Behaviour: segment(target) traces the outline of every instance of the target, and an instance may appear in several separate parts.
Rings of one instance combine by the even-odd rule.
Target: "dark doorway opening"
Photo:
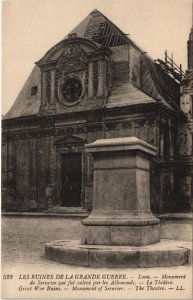
[[[80,206],[81,198],[81,154],[79,153],[73,153],[71,154],[66,154],[62,155],[62,201],[61,205],[71,207],[76,206]]]

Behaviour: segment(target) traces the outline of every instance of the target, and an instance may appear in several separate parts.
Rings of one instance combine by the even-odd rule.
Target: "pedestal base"
[[[176,266],[191,263],[191,243],[181,241],[163,240],[159,243],[141,247],[118,246],[86,245],[81,245],[79,241],[71,241],[68,240],[64,241],[55,241],[45,244],[45,252],[46,258],[65,264],[75,265],[79,266],[90,267],[127,268],[137,268],[160,267]]]
[[[103,245],[142,246],[160,242],[160,220],[153,216],[151,212],[135,213],[121,211],[117,212],[109,212],[108,214],[101,211],[92,211],[89,217],[82,220],[83,228],[81,243],[87,245]]]
[[[160,242],[160,228],[158,223],[154,225],[144,226],[84,226],[83,232],[83,236],[81,240],[81,244],[90,245],[104,245],[137,246],[142,246]]]

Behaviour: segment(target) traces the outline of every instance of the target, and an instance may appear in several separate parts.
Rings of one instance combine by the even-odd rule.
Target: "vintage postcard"
[[[2,182],[1,234],[2,250],[1,298],[68,299],[192,299],[192,238],[193,174],[193,45],[192,0],[71,0],[8,0],[2,2]]]

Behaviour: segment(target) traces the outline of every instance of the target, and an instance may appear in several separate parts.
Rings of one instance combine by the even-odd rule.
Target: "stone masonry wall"
[[[159,123],[152,117],[137,114],[136,117],[132,116],[132,119],[127,117],[119,121],[111,119],[107,121],[96,123],[91,126],[82,127],[82,131],[80,134],[80,128],[76,125],[70,127],[64,124],[60,128],[55,135],[48,133],[46,135],[33,137],[27,134],[21,140],[18,135],[14,142],[10,141],[4,144],[3,180],[4,188],[8,191],[14,191],[14,196],[6,200],[6,204],[3,209],[12,210],[44,210],[60,203],[60,189],[61,175],[59,169],[59,162],[57,159],[57,148],[54,143],[57,140],[66,136],[75,136],[84,139],[87,143],[91,143],[97,139],[106,138],[118,137],[135,136],[159,148]],[[166,170],[165,175],[156,171],[153,177],[158,183],[153,185],[155,187],[152,192],[152,205],[155,211],[163,208],[162,202],[165,195],[167,189],[167,193],[174,194],[173,189],[169,190],[166,185],[169,183],[168,179],[171,175]],[[92,194],[92,158],[87,156],[83,150],[83,184],[82,191],[83,205],[89,207]],[[159,182],[161,179],[161,187],[158,191]],[[9,146],[9,155],[7,150]],[[85,201],[89,203],[84,205]],[[8,161],[12,169],[8,165]]]

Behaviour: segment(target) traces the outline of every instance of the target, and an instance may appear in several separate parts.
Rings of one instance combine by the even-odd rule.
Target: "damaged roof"
[[[131,84],[127,83],[127,92],[120,97],[117,96],[112,92],[106,103],[106,107],[116,107],[142,103],[154,102],[158,100],[162,102],[166,106],[175,109],[179,109],[178,103],[179,99],[179,84],[163,71],[160,66],[153,61],[149,56],[145,54],[143,50],[139,47],[114,24],[100,12],[95,9],[77,26],[69,33],[76,33],[76,36],[88,39],[107,48],[127,44],[132,46],[143,54],[143,61],[148,70],[148,75],[154,83],[155,87],[155,91],[151,93],[147,92],[147,87],[143,89],[143,87],[139,88],[134,88]],[[35,66],[15,102],[9,111],[4,117],[4,119],[15,118],[19,117],[36,115],[38,114],[41,102],[41,75],[39,67]],[[33,94],[32,90],[35,86],[37,92]],[[68,38],[67,35],[64,40]]]

